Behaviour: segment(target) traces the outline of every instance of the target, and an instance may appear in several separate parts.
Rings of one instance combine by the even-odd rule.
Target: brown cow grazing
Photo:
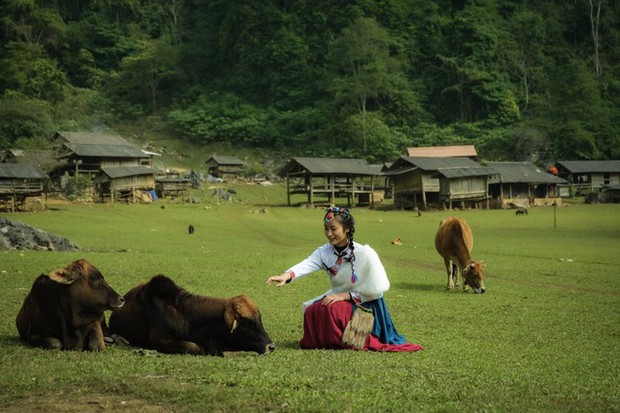
[[[263,327],[259,310],[249,297],[243,295],[228,299],[223,299],[191,294],[177,285],[165,275],[158,275],[132,289],[125,295],[126,305],[110,314],[110,332],[121,337],[133,345],[167,353],[221,355],[225,352],[238,351],[253,351],[260,354],[269,353],[274,350],[274,345]]]
[[[109,286],[98,269],[86,260],[80,259],[63,268],[41,275],[34,281],[31,291],[26,297],[16,319],[16,325],[22,340],[33,346],[53,349],[102,351],[105,347],[101,321],[104,317],[105,310],[121,307],[125,300]]]
[[[451,217],[441,221],[435,239],[435,245],[438,252],[443,257],[448,276],[447,290],[454,290],[455,282],[458,287],[458,279],[459,273],[463,281],[463,291],[468,285],[477,293],[485,293],[483,277],[483,266],[481,261],[475,261],[471,259],[470,253],[473,247],[473,238],[471,230],[465,220],[455,217]]]

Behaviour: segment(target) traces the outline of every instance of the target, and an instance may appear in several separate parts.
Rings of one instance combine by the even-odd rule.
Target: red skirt
[[[318,301],[307,308],[304,314],[304,334],[300,342],[301,349],[352,349],[342,344],[342,336],[345,329],[352,316],[353,304],[347,301],[341,301],[330,305],[323,305]],[[394,352],[414,352],[424,348],[419,345],[411,343],[399,344],[392,344],[382,343],[376,335],[369,334],[363,350]]]

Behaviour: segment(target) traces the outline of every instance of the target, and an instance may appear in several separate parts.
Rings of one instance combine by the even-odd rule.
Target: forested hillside
[[[237,147],[265,148],[292,155],[363,157],[372,162],[392,160],[410,146],[474,143],[483,159],[491,160],[620,159],[620,0],[150,0],[1,0],[0,5],[0,149],[42,147],[56,129],[90,131],[143,122],[169,136],[201,144],[225,143]]]

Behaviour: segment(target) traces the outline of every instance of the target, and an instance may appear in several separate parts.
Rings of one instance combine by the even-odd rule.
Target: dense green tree
[[[374,19],[366,18],[360,18],[343,30],[342,34],[333,41],[330,48],[331,78],[330,88],[333,94],[333,101],[337,111],[352,125],[360,136],[360,148],[362,153],[367,153],[373,136],[378,134],[389,141],[391,133],[378,132],[384,123],[378,113],[383,100],[395,91],[395,82],[404,76],[399,60],[390,54],[391,39],[389,34],[384,28],[380,27]],[[373,112],[378,112],[373,118],[368,114]]]
[[[176,77],[176,65],[178,61],[176,50],[167,37],[158,39],[138,42],[136,46],[138,50],[134,53],[125,57],[121,62],[119,71],[111,77],[109,84],[112,89],[108,93],[115,96],[116,100],[132,105],[137,108],[140,114],[155,114],[159,108],[159,101],[162,96],[160,88],[170,88]]]
[[[0,147],[5,148],[9,148],[14,147],[15,143],[19,141],[24,142],[31,139],[37,141],[48,138],[51,128],[53,124],[50,105],[46,102],[39,100],[26,98],[9,94],[0,99]]]
[[[58,127],[78,129],[108,121],[132,122],[154,114],[169,122],[171,133],[206,143],[212,142],[276,149],[294,154],[334,156],[334,145],[354,144],[346,153],[378,162],[404,152],[404,146],[473,143],[484,159],[597,159],[620,158],[620,30],[616,19],[620,12],[619,0],[532,1],[510,0],[355,0],[344,2],[328,0],[241,0],[233,2],[222,0],[3,0],[0,5],[0,98],[6,115],[12,102],[24,111],[23,116],[3,116],[1,147],[52,133]]]

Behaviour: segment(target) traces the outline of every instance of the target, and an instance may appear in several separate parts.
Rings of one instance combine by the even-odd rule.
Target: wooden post
[[[310,206],[314,207],[313,198],[314,187],[313,184],[313,177],[314,176],[310,175],[309,184],[308,203],[309,201]]]
[[[350,209],[351,205],[351,199],[354,194],[354,179],[352,180],[350,176],[347,176],[346,182],[348,187],[349,185],[351,189],[350,191],[347,191],[347,205]]]
[[[375,185],[374,187],[375,181],[375,176],[371,176],[371,194],[370,199],[371,205],[373,205],[374,207],[375,202],[374,195],[374,191]]]
[[[291,206],[291,202],[290,187],[290,181],[288,172],[287,171],[286,178],[287,196],[287,202],[288,206]]]

